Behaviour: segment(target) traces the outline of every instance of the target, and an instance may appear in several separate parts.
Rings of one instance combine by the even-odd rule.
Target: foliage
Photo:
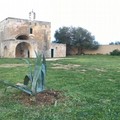
[[[75,28],[77,27],[61,27],[63,28],[58,28],[60,29],[56,30],[54,37],[55,35],[56,41],[56,42],[61,43],[63,43],[67,45],[67,54],[71,54],[69,53],[73,46],[74,47],[78,49],[78,54],[83,54],[85,49],[97,49],[99,46],[99,44],[96,40],[95,42],[95,37],[92,35],[91,34],[89,31],[83,28],[79,27]]]
[[[117,49],[113,50],[111,53],[110,51],[110,55],[115,55],[116,57],[116,55],[119,56],[120,56],[120,50]]]
[[[97,49],[98,47],[98,42],[93,40],[95,39],[94,36],[92,36],[90,32],[89,32],[85,29],[79,27],[77,28],[73,28],[72,32],[72,36],[73,40],[72,39],[73,43],[73,47],[74,45],[77,49],[78,47],[78,54],[84,54],[84,51],[82,50],[87,49]]]
[[[61,27],[63,28],[59,28],[59,29],[55,31],[54,37],[57,39],[53,42],[66,44],[66,51],[67,53],[65,54],[71,54],[69,52],[71,48],[72,44],[70,43],[72,42],[71,37],[71,27]]]
[[[110,42],[109,45],[114,45],[114,42]]]
[[[71,31],[70,33],[71,28],[69,27],[61,27],[63,28],[59,28],[59,30],[56,30],[55,35],[54,35],[56,39],[56,42],[66,44],[70,44],[70,41],[71,37],[70,39],[71,35],[70,37]]]
[[[120,45],[120,41],[115,41],[117,42],[112,42],[108,44],[110,45]]]
[[[44,55],[43,54],[43,59],[41,62],[41,54],[36,52],[35,51],[36,55],[36,59],[34,69],[34,71],[33,71],[31,66],[28,60],[25,59],[26,63],[27,62],[29,66],[29,73],[25,76],[24,80],[24,84],[18,83],[16,85],[12,85],[14,84],[7,82],[9,81],[5,81],[1,80],[0,83],[2,83],[8,86],[10,86],[21,90],[31,95],[36,95],[38,93],[43,91],[44,89],[44,84],[46,72],[46,64]]]
[[[120,56],[92,55],[94,56],[88,55],[84,56],[74,56],[62,59],[55,61],[48,61],[47,64],[48,69],[46,79],[48,79],[46,86],[46,90],[51,88],[55,90],[59,90],[63,92],[65,97],[63,101],[57,101],[56,105],[46,105],[38,106],[34,105],[28,106],[30,105],[25,105],[16,98],[21,95],[21,91],[17,91],[14,89],[8,88],[9,90],[4,94],[4,87],[0,84],[0,119],[3,120],[119,120],[120,118],[120,64],[118,64],[120,60]],[[27,67],[23,66],[17,67],[0,67],[0,78],[5,79],[10,78],[9,80],[15,83],[18,82],[22,82],[23,75],[27,72]],[[6,61],[8,61],[8,64],[22,64],[21,60],[17,59],[0,59],[0,65],[6,64]],[[30,63],[34,65],[34,59],[29,59]],[[60,67],[61,64],[65,67]],[[57,68],[56,65],[60,65]]]

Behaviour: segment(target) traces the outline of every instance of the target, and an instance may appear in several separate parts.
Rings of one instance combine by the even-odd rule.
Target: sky
[[[69,27],[71,26],[76,27],[81,27],[86,29],[90,32],[95,36],[95,40],[99,42],[101,44],[108,44],[112,42],[120,41],[120,29],[119,31],[120,25],[120,0],[0,0],[0,21],[1,21],[8,17],[12,17],[25,19],[29,19],[29,13],[32,9],[36,14],[36,20],[43,21],[51,22],[51,40],[55,40],[54,35],[55,31],[64,26]]]

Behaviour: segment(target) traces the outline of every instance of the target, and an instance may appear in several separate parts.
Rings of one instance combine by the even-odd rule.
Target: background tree
[[[109,45],[114,45],[114,42],[110,42]]]
[[[99,45],[97,41],[95,41],[95,37],[92,35],[91,34],[89,31],[80,27],[62,27],[55,31],[55,36],[54,34],[57,43],[63,43],[67,45],[67,54],[71,54],[68,52],[73,48],[71,47],[77,48],[78,53],[76,54],[83,54],[85,49],[96,49],[100,46]]]
[[[66,44],[66,48],[67,54],[71,54],[68,52],[70,52],[71,46],[71,28],[69,27],[61,27],[63,28],[60,27],[57,31],[56,29],[54,36],[56,40],[53,42]]]
[[[120,45],[120,41],[115,41],[117,42],[112,42],[108,44],[110,45]]]
[[[94,41],[95,37],[91,35],[91,33],[85,29],[80,27],[76,27],[78,28],[72,28],[72,39],[73,43],[72,41],[74,48],[75,46],[78,50],[78,53],[76,54],[84,54],[84,50],[87,49],[97,49],[99,45],[97,41]]]

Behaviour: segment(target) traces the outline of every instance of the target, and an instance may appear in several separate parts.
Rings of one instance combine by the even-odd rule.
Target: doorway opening
[[[54,56],[54,49],[51,49],[51,58],[55,57]]]
[[[21,43],[19,43],[16,47],[16,57],[21,58],[29,58],[30,57],[30,53],[31,47],[29,43],[23,42]]]
[[[6,45],[4,48],[4,57],[7,57],[8,50]]]

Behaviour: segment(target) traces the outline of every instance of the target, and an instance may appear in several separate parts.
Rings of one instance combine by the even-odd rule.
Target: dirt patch
[[[50,90],[46,90],[42,92],[37,94],[36,96],[31,96],[25,93],[20,94],[22,95],[16,96],[15,96],[17,100],[21,102],[22,104],[29,105],[55,105],[56,106],[58,102],[65,100],[64,99],[63,95],[61,91]]]
[[[62,57],[64,58],[49,58],[45,60],[50,61],[54,61],[66,59],[75,59],[73,58],[68,58]]]
[[[1,64],[0,67],[5,68],[17,67],[22,66],[29,66],[26,64]]]
[[[73,64],[69,64],[65,65],[61,64],[53,64],[53,67],[51,68],[56,69],[66,69],[67,70],[76,68],[80,66],[81,65]]]
[[[106,70],[102,68],[101,69],[97,68],[94,68],[94,70],[101,72],[106,72]]]

